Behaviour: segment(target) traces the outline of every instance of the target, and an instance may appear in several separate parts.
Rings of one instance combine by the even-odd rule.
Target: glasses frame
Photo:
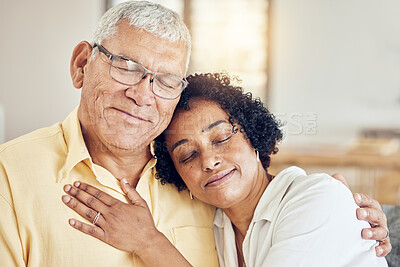
[[[106,49],[101,45],[95,43],[92,48],[98,48],[99,52],[103,53],[107,58],[111,61],[110,64],[109,74],[112,79],[119,83],[130,86],[133,86],[137,84],[144,79],[147,75],[151,73],[152,77],[150,81],[153,94],[161,98],[171,100],[178,98],[181,94],[183,90],[187,87],[188,83],[187,79],[182,79],[174,75],[163,73],[152,72],[140,64],[131,60],[125,58],[120,56],[116,56],[112,54]],[[136,83],[131,84],[122,82],[114,78],[111,74],[111,69],[113,66],[112,64],[115,58],[131,62],[139,66],[145,70],[144,74],[143,74],[141,79]],[[169,76],[181,81],[182,84],[181,89],[179,93],[176,97],[171,98],[159,95],[160,94],[155,93],[154,88],[154,80],[157,76],[158,75],[164,75]]]

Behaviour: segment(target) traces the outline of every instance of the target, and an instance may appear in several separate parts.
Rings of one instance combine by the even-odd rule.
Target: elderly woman
[[[277,144],[282,138],[279,124],[260,101],[252,99],[250,94],[243,94],[241,88],[232,86],[228,76],[217,74],[202,74],[188,77],[189,87],[183,92],[171,123],[166,131],[155,140],[158,177],[163,184],[172,183],[182,192],[218,208],[214,222],[215,241],[221,266],[387,266],[385,259],[375,255],[376,241],[362,239],[360,234],[363,228],[369,227],[367,222],[357,220],[355,215],[358,207],[354,202],[351,192],[342,183],[325,174],[315,174],[307,175],[304,170],[297,167],[287,168],[274,177],[266,171],[270,163],[270,155],[277,152]],[[129,237],[129,227],[118,218],[134,216],[134,210],[127,209],[127,213],[108,216],[113,205],[107,205],[100,210],[94,210],[105,216],[101,227],[86,224],[72,219],[69,224],[85,233],[90,234],[119,249],[132,252]],[[88,207],[82,207],[90,195],[97,196],[100,201],[111,203],[111,197],[85,184],[79,183],[74,185],[87,192],[66,204],[81,214],[87,213]],[[123,181],[122,187],[134,204],[147,208],[134,189]],[[116,205],[128,205],[115,200]],[[74,193],[68,193],[75,196],[79,189],[75,188]],[[182,259],[182,265],[189,264]],[[130,225],[138,222],[130,220]],[[182,257],[178,252],[174,257]]]

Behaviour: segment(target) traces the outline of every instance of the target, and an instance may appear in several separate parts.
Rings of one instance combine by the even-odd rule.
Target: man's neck
[[[115,151],[110,150],[99,153],[90,153],[90,147],[89,152],[92,158],[93,163],[101,166],[109,171],[116,179],[120,180],[124,178],[128,180],[129,184],[135,187],[140,179],[140,176],[144,168],[152,156],[151,155],[149,147],[139,153],[127,155],[122,155],[119,153],[115,153]]]
[[[128,149],[122,149],[112,145],[103,143],[95,137],[89,136],[87,134],[83,134],[85,142],[92,160],[96,164],[108,170],[116,179],[120,180],[126,178],[131,185],[136,187],[143,169],[152,157],[150,150],[150,145],[145,146],[127,150]]]

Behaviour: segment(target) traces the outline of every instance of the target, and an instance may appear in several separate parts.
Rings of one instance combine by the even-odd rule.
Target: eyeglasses
[[[159,97],[166,99],[176,99],[188,84],[186,80],[170,74],[152,72],[141,65],[131,60],[118,56],[113,55],[105,49],[102,45],[94,44],[93,48],[98,47],[99,51],[106,55],[111,60],[109,72],[112,79],[122,84],[132,86],[137,84],[147,76],[147,74],[151,74],[152,76],[150,81],[152,92]]]

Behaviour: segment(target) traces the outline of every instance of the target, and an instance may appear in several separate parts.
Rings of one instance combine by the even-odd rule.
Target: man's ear
[[[84,75],[84,69],[87,64],[89,59],[90,59],[92,51],[92,46],[86,41],[81,41],[75,48],[72,55],[70,65],[70,72],[72,80],[74,87],[78,89],[82,88]]]

